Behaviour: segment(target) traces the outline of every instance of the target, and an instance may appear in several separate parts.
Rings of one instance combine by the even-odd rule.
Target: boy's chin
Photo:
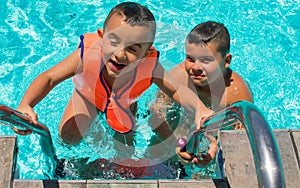
[[[113,77],[118,77],[119,73],[119,71],[114,70],[109,67],[106,67],[107,72],[108,76]]]
[[[193,84],[198,87],[204,87],[208,85],[208,82],[203,80],[199,81],[201,80],[193,80]]]

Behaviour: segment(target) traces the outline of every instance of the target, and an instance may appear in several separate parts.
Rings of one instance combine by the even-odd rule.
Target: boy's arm
[[[76,51],[59,63],[53,67],[46,71],[40,74],[30,85],[24,95],[21,101],[17,110],[28,115],[34,123],[37,123],[37,114],[33,111],[33,107],[43,99],[56,85],[65,80],[73,76],[77,71],[81,61],[78,49]]]
[[[193,112],[195,116],[195,124],[199,130],[200,126],[200,123],[203,118],[211,115],[213,112],[205,106],[195,93],[190,89],[187,87],[183,85],[178,83],[170,74],[166,72],[160,63],[159,62],[156,68],[155,67],[154,73],[153,82],[159,86],[166,94],[172,98],[173,98],[173,100],[181,105],[191,112]]]

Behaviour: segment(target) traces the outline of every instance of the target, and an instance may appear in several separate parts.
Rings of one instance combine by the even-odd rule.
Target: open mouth
[[[112,69],[113,69],[118,71],[122,69],[127,65],[118,63],[115,61],[110,59],[109,61],[111,64]]]

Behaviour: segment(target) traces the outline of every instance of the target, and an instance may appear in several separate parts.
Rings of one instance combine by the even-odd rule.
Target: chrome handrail
[[[57,158],[49,129],[44,125],[39,123],[37,124],[32,124],[28,117],[20,112],[17,111],[4,105],[0,105],[0,124],[5,125],[9,127],[15,132],[19,134],[24,131],[29,130],[40,135],[40,144],[43,152],[50,158],[53,165],[53,169],[55,170],[56,168]]]
[[[283,170],[282,163],[279,151],[276,140],[272,131],[268,123],[264,118],[262,114],[258,108],[254,104],[247,101],[241,101],[236,103],[235,103],[221,111],[208,118],[204,125],[204,132],[208,132],[223,129],[233,124],[235,121],[243,123],[246,130],[253,153],[259,187],[271,188],[278,187],[285,187],[284,171]]]

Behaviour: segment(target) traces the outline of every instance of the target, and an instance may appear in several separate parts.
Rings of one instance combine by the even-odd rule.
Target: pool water
[[[256,0],[250,2],[234,0],[212,1],[208,0],[200,1],[160,1],[136,1],[148,6],[155,16],[158,26],[155,46],[161,53],[160,62],[169,70],[184,59],[184,41],[187,34],[194,26],[201,22],[211,20],[224,23],[231,35],[231,52],[233,56],[231,68],[243,76],[250,86],[252,90],[255,102],[273,129],[300,129],[300,55],[300,3],[295,0],[260,1]],[[74,50],[78,44],[80,35],[87,32],[95,32],[98,27],[102,27],[104,20],[111,8],[122,1],[113,2],[92,0],[86,1],[70,0],[66,1],[25,1],[1,0],[0,7],[1,14],[0,21],[1,44],[0,55],[0,103],[13,108],[17,107],[26,89],[35,77],[60,61]],[[58,140],[57,127],[65,107],[73,89],[72,80],[67,80],[58,86],[42,101],[34,108],[39,116],[39,121],[48,126],[52,135],[58,158],[66,158],[72,160],[89,159],[83,163],[91,162],[101,158],[106,159],[117,154],[112,148],[113,143],[108,139],[98,138],[95,146],[90,143],[95,143],[95,138],[89,137],[77,147],[67,147]],[[47,168],[47,163],[39,145],[39,136],[34,134],[28,136],[18,136],[19,155],[17,165],[20,179],[45,179]],[[148,142],[150,135],[146,115],[138,121],[141,133],[137,137],[138,150],[131,151],[130,155],[140,160],[145,152],[144,143]],[[141,97],[141,105],[140,114],[145,113],[147,106],[146,102],[150,102],[157,88],[153,86]],[[0,126],[0,135],[9,135],[14,133],[6,127]],[[157,172],[163,166],[154,166],[151,170]],[[175,178],[165,175],[158,175],[168,178]],[[170,168],[170,173],[175,173],[174,169]],[[69,175],[73,178],[71,169]],[[170,164],[163,164],[166,168]],[[96,127],[95,131],[99,131]]]

